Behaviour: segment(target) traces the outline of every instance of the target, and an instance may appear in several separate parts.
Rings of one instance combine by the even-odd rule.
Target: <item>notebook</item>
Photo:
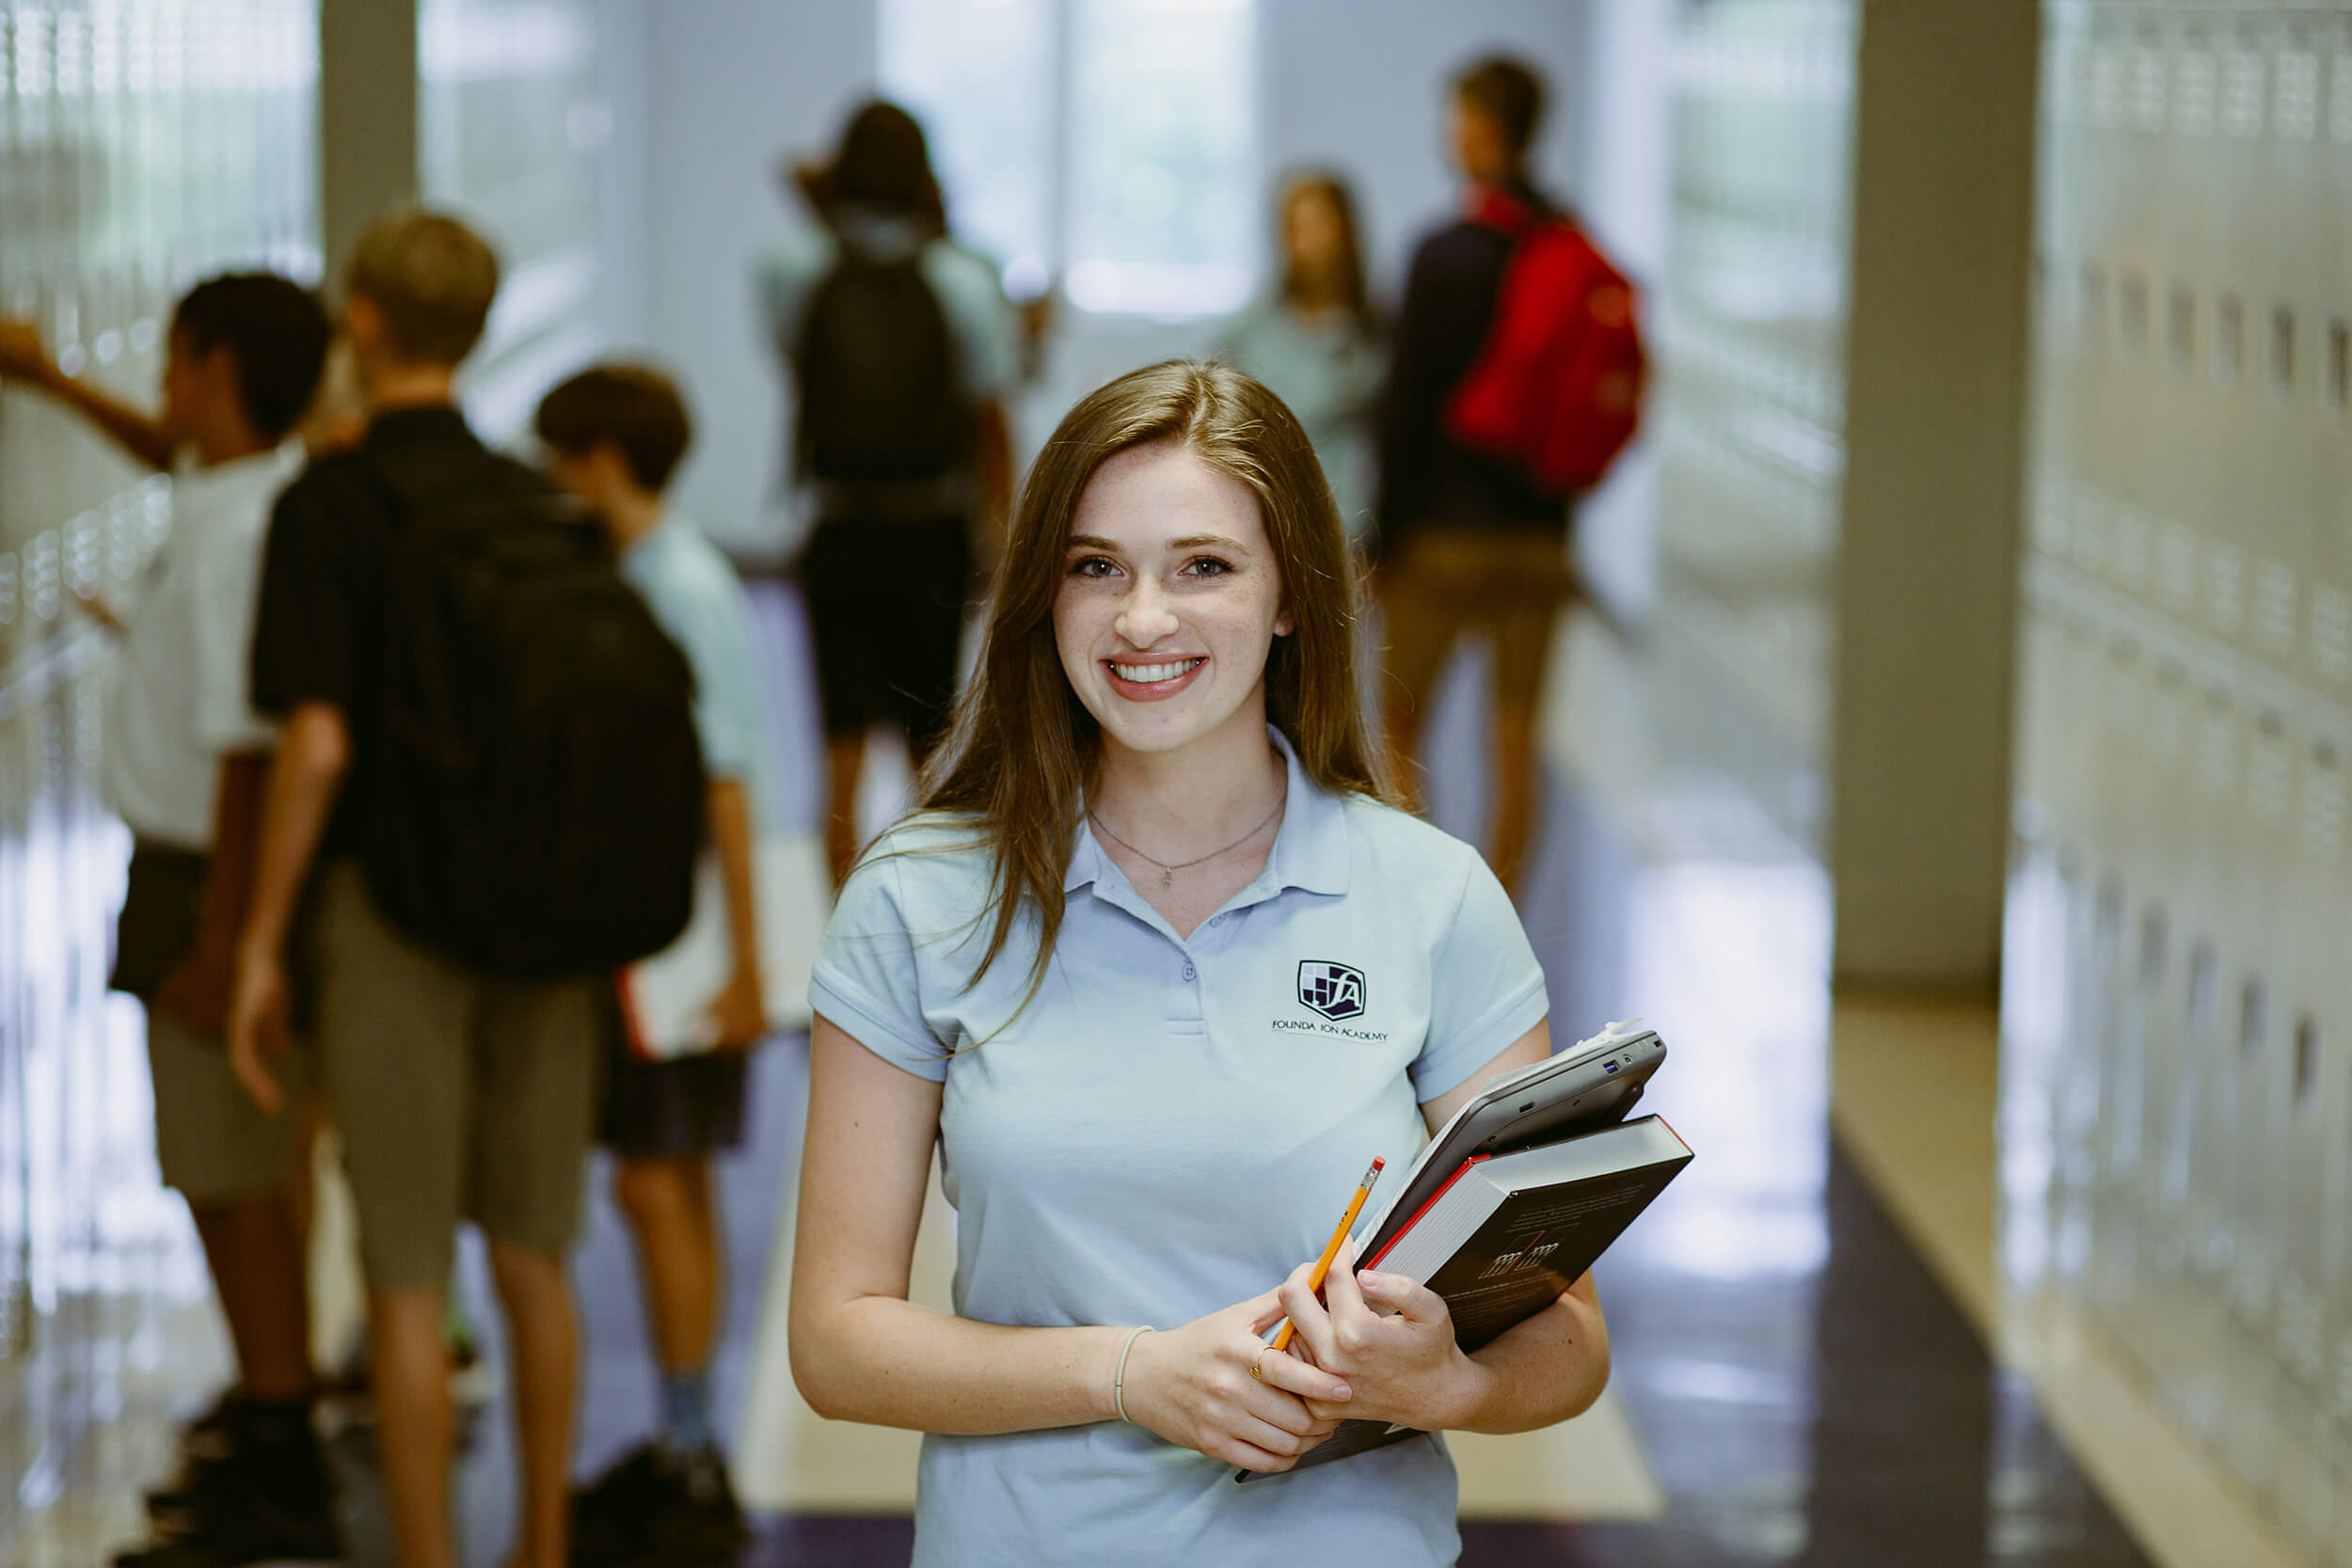
[[[716,1040],[707,1007],[733,974],[733,949],[723,877],[715,853],[706,853],[698,869],[689,927],[668,948],[624,970],[616,983],[631,1050],[644,1060],[666,1060],[710,1051]],[[771,1029],[805,1028],[810,1021],[807,988],[830,904],[829,878],[820,844],[814,836],[764,838],[754,847],[754,887],[759,925],[763,997]]]

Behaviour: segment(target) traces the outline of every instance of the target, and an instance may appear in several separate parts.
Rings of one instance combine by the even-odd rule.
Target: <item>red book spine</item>
[[[1406,1223],[1374,1258],[1359,1262],[1359,1269],[1377,1269],[1381,1262],[1414,1227],[1471,1167],[1489,1159],[1490,1155],[1479,1154],[1467,1159]]]

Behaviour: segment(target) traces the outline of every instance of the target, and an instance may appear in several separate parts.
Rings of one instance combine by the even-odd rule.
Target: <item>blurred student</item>
[[[687,407],[672,381],[650,368],[615,364],[594,367],[558,385],[538,406],[534,427],[555,478],[594,512],[619,554],[621,570],[686,653],[696,678],[696,721],[709,779],[707,817],[722,873],[734,960],[732,975],[708,1004],[715,1042],[707,1053],[647,1061],[632,1052],[615,1010],[608,1033],[608,1076],[599,1141],[616,1155],[613,1192],[636,1244],[661,1389],[662,1426],[656,1440],[632,1451],[575,1500],[575,1562],[634,1562],[660,1546],[665,1560],[730,1560],[746,1537],[713,1423],[710,1367],[724,1301],[723,1243],[714,1189],[713,1154],[741,1143],[749,1050],[767,1033],[754,886],[754,846],[772,799],[745,595],[732,567],[692,523],[666,508],[663,491],[691,438]]]
[[[254,882],[238,943],[230,1023],[230,1061],[257,1101],[273,1106],[297,902],[315,864],[314,908],[298,933],[317,970],[316,1028],[325,1095],[342,1141],[366,1282],[382,1478],[402,1568],[447,1568],[454,1560],[448,1493],[453,1422],[443,1308],[456,1226],[470,1219],[484,1233],[508,1334],[519,1465],[517,1568],[563,1568],[579,1338],[564,1259],[576,1240],[602,1066],[595,1013],[600,975],[671,941],[684,925],[702,828],[702,786],[684,659],[616,572],[605,544],[544,476],[483,446],[453,403],[454,371],[481,337],[500,276],[489,245],[453,218],[411,210],[382,220],[358,238],[344,273],[344,323],[370,420],[357,448],[315,459],[274,509],[250,657],[254,703],[282,722],[265,794]]]
[[[1243,311],[1227,329],[1218,356],[1272,389],[1295,413],[1311,439],[1352,543],[1361,544],[1369,531],[1373,421],[1386,369],[1381,325],[1370,303],[1354,199],[1346,184],[1332,172],[1309,172],[1289,181],[1279,204],[1282,268],[1276,291]]]
[[[161,414],[151,416],[62,372],[28,325],[0,322],[0,373],[50,392],[145,465],[174,470],[173,524],[123,622],[106,694],[103,779],[107,800],[135,835],[111,985],[146,1003],[160,1172],[187,1200],[230,1329],[239,1380],[191,1434],[188,1467],[159,1512],[154,1542],[118,1560],[148,1568],[195,1568],[339,1554],[331,1483],[313,1429],[304,1243],[289,1192],[295,1161],[294,1117],[265,1114],[240,1092],[221,1044],[233,948],[272,734],[246,703],[245,662],[270,504],[301,466],[301,448],[287,439],[318,387],[330,328],[316,297],[287,278],[261,273],[218,276],[191,289],[171,318]]]
[[[827,752],[827,848],[836,885],[856,854],[856,799],[869,727],[884,719],[898,728],[918,768],[943,736],[955,695],[961,623],[974,575],[976,527],[987,550],[1009,508],[1011,460],[1003,400],[1020,371],[1020,327],[992,268],[947,238],[943,200],[919,124],[901,108],[874,101],[855,111],[830,163],[798,167],[796,182],[818,224],[768,263],[762,280],[769,323],[796,390],[793,470],[813,495],[817,522],[801,567],[815,649]]]
[[[1488,862],[1506,887],[1515,887],[1528,847],[1535,784],[1534,735],[1553,624],[1573,585],[1566,551],[1570,501],[1508,456],[1470,449],[1448,429],[1447,403],[1486,345],[1515,245],[1509,228],[1491,219],[1494,209],[1546,215],[1556,209],[1532,183],[1528,157],[1544,108],[1545,86],[1531,66],[1500,55],[1474,63],[1454,80],[1449,109],[1450,151],[1465,185],[1464,216],[1426,236],[1416,250],[1395,327],[1390,378],[1380,413],[1377,581],[1388,649],[1382,689],[1390,741],[1412,786],[1429,696],[1460,634],[1483,630],[1492,645],[1494,799]]]

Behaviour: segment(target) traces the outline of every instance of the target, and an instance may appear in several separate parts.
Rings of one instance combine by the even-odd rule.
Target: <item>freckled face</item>
[[[1103,729],[1105,743],[1139,752],[1174,752],[1238,724],[1257,731],[1264,722],[1263,675],[1272,640],[1292,630],[1279,573],[1254,493],[1176,442],[1159,442],[1118,453],[1094,472],[1077,503],[1053,616],[1057,648],[1072,689]]]

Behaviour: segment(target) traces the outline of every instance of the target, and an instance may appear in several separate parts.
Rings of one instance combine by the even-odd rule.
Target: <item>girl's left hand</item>
[[[1400,1276],[1356,1273],[1353,1238],[1343,1242],[1327,1277],[1323,1303],[1307,1285],[1312,1264],[1301,1264],[1279,1290],[1279,1301],[1297,1332],[1293,1354],[1346,1381],[1354,1392],[1345,1404],[1327,1405],[1309,1400],[1307,1408],[1319,1418],[1374,1418],[1434,1432],[1459,1426],[1481,1399],[1484,1370],[1458,1348],[1446,1301],[1424,1286]]]

